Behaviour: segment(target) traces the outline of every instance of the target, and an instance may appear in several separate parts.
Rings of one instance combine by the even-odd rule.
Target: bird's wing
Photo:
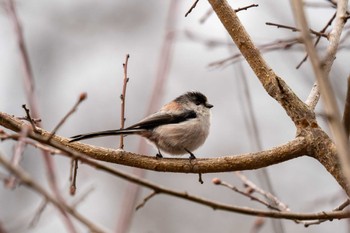
[[[127,128],[128,129],[152,129],[159,126],[167,124],[174,124],[183,122],[197,117],[197,114],[192,110],[188,110],[186,111],[182,111],[184,112],[178,114],[163,112],[161,112],[153,114],[137,123]]]

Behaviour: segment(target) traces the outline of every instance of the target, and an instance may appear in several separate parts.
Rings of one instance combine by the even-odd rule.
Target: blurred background
[[[154,111],[167,102],[189,90],[198,90],[205,94],[213,106],[211,132],[205,144],[194,153],[198,157],[217,157],[259,151],[259,147],[266,149],[285,143],[295,137],[295,127],[284,111],[265,91],[245,61],[230,62],[215,67],[210,64],[231,56],[238,52],[214,13],[201,22],[210,8],[208,1],[200,1],[192,12],[184,17],[193,2],[176,0],[170,1],[149,0],[117,1],[107,0],[103,1],[89,0],[67,1],[18,0],[16,6],[18,15],[23,27],[25,40],[35,79],[36,90],[43,127],[51,131],[75,103],[80,93],[86,92],[88,97],[57,133],[62,136],[69,137],[77,134],[120,127],[120,99],[123,77],[123,66],[126,54],[130,54],[126,103],[126,125],[132,124],[146,116],[152,96],[156,91],[158,96]],[[197,204],[163,195],[156,195],[132,216],[128,233],[193,232],[252,232],[256,217],[214,210]],[[317,161],[306,156],[266,168],[275,194],[295,212],[315,212],[333,209],[346,199],[336,182]],[[125,205],[129,183],[83,164],[79,165],[77,194],[73,198],[69,194],[69,176],[70,160],[61,156],[53,156],[61,190],[69,203],[79,200],[83,194],[89,193],[76,208],[87,217],[115,233],[126,215]],[[57,210],[50,205],[44,211],[35,227],[28,227],[44,199],[24,186],[9,191],[2,186],[0,190],[0,222],[8,232],[66,232],[65,227]],[[21,105],[27,102],[24,90],[22,64],[13,25],[4,7],[0,7],[0,111],[19,116],[25,115]],[[289,1],[267,1],[229,1],[235,9],[256,3],[260,6],[237,13],[258,46],[298,37],[298,33],[265,25],[267,21],[291,26],[295,25]],[[203,174],[204,184],[200,185],[196,174],[184,174],[162,173],[147,171],[144,178],[161,185],[225,203],[264,209],[265,208],[223,187],[213,185],[211,181],[215,176],[240,188],[243,184],[233,173]],[[305,55],[302,45],[296,45],[288,49],[265,52],[264,57],[277,74],[283,78],[302,100],[306,99],[314,82],[313,74],[308,62],[295,69]],[[346,34],[330,76],[342,111],[345,98],[349,56]],[[48,188],[45,169],[40,151],[27,146],[21,165],[41,184]],[[284,232],[348,232],[348,225],[346,220],[328,222],[306,228],[291,221],[281,220]],[[321,30],[332,16],[335,10],[329,6],[328,1],[310,2],[307,12],[312,30]],[[118,148],[120,138],[108,137],[89,140],[84,143],[113,148]],[[140,137],[126,137],[124,149],[135,152],[139,149]],[[0,144],[0,151],[8,157],[12,156],[14,143],[7,141]],[[245,171],[247,176],[258,185],[262,185],[259,171]],[[270,219],[266,221],[260,232],[276,232],[276,228]],[[137,198],[136,205],[152,191],[142,188]],[[133,172],[132,168],[111,164],[107,164],[116,169]],[[322,38],[318,49],[323,55],[327,45]],[[151,146],[146,154],[154,156],[157,152]],[[252,129],[252,118],[256,118],[257,132]],[[320,116],[319,122],[327,131],[327,126]],[[160,86],[157,76],[164,78],[164,83]],[[322,104],[315,110],[322,116]]]

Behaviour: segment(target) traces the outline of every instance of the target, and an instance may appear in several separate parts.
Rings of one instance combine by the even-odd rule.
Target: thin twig
[[[250,5],[236,9],[235,10],[236,13],[240,11],[247,10],[250,8],[254,7],[258,7],[260,5],[256,4],[252,4]]]
[[[54,135],[55,135],[57,131],[65,122],[77,109],[80,104],[87,98],[87,92],[86,94],[85,92],[80,94],[78,99],[77,101],[71,109],[60,121],[53,130],[50,135],[48,139],[49,142],[53,136]]]
[[[200,0],[195,0],[195,1],[187,12],[186,11],[185,17],[187,17],[192,11],[196,6],[199,1]]]
[[[69,191],[71,195],[75,195],[76,189],[77,189],[76,184],[77,175],[78,165],[78,160],[76,159],[72,159],[71,162],[70,177],[69,181],[70,179],[70,191]]]
[[[271,52],[276,50],[285,49],[283,50],[289,49],[296,44],[298,44],[301,42],[299,38],[290,38],[292,39],[278,40],[276,41],[263,44],[257,46],[262,53],[263,53]],[[243,58],[241,53],[238,52],[226,58],[222,59],[208,64],[209,67],[216,67],[214,66],[221,67],[227,65],[233,64]]]
[[[13,155],[11,159],[11,164],[16,167],[16,165],[17,167],[22,159],[22,158],[25,146],[26,145],[25,140],[30,129],[29,130],[30,125],[23,127],[19,135],[19,137],[16,145],[14,151]],[[14,175],[10,174],[10,176],[6,179],[5,180],[5,186],[10,189],[13,189],[15,186],[17,182],[17,178]]]
[[[142,203],[141,203],[138,205],[137,205],[135,209],[136,209],[136,211],[143,207],[146,203],[146,202],[152,198],[154,196],[158,194],[156,191],[154,191],[151,193],[143,199]]]
[[[264,196],[265,198],[269,200],[270,203],[273,203],[274,206],[278,206],[278,209],[282,211],[290,211],[290,210],[287,205],[280,201],[277,197],[270,193],[263,190],[256,185],[240,172],[235,172],[236,175],[241,179],[245,186],[249,188],[249,189],[257,192]]]
[[[276,26],[278,28],[282,28],[292,30],[294,32],[298,32],[301,30],[295,27],[279,24],[275,23],[267,22],[264,24],[271,26]],[[309,31],[313,34],[319,37],[323,37],[328,38],[328,34],[327,34],[323,32],[319,32],[314,30],[310,28]]]
[[[337,207],[338,208],[333,209],[333,211],[340,211],[344,209],[345,208],[350,205],[350,201],[348,198],[347,200]],[[312,225],[316,225],[324,222],[328,220],[322,219],[324,220],[309,221],[311,222],[304,223],[304,226],[307,227]]]
[[[36,126],[34,121],[32,117],[31,118],[30,110],[25,106],[27,105],[23,104],[22,107],[25,111],[26,115],[26,119],[30,122],[31,125],[33,130],[36,132],[37,132],[36,130]]]
[[[336,16],[336,11],[333,16],[330,19],[325,26],[320,32],[321,33],[325,33],[325,32],[329,26],[331,26],[332,23]],[[307,52],[306,55],[304,57],[296,67],[296,69],[299,69],[303,63],[307,60],[308,56]],[[318,36],[315,41],[314,44],[315,48],[319,42],[321,38],[321,36]]]
[[[127,71],[128,65],[128,61],[130,57],[130,56],[128,53],[126,56],[125,63],[123,63],[123,67],[124,73],[123,83],[122,94],[120,95],[121,105],[121,113],[120,124],[120,128],[123,129],[125,125],[125,119],[126,121],[125,114],[125,108],[126,94],[127,84],[129,80]],[[124,148],[124,136],[122,133],[120,136],[120,143],[119,148],[122,149]]]
[[[246,192],[239,189],[237,187],[230,184],[217,178],[214,178],[212,182],[217,185],[221,185],[234,191],[244,196],[249,198],[253,201],[255,201],[265,206],[270,209],[278,211],[282,211],[280,209],[272,205],[267,202],[256,197],[251,194],[251,192]]]

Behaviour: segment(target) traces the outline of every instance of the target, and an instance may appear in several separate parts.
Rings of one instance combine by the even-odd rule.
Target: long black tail
[[[144,129],[122,129],[118,130],[109,130],[97,132],[87,133],[88,134],[83,134],[72,136],[70,141],[68,142],[73,142],[91,138],[98,137],[109,136],[125,134],[125,135],[132,134],[136,134],[140,132],[144,131]]]

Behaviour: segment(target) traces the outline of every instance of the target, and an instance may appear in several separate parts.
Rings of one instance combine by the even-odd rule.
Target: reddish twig
[[[128,65],[128,61],[130,57],[130,56],[128,53],[126,56],[125,63],[123,63],[123,67],[124,73],[123,83],[122,94],[120,95],[121,103],[121,109],[120,128],[123,129],[125,125],[125,119],[126,121],[125,114],[125,106],[126,94],[127,84],[129,80],[127,71]],[[122,133],[120,136],[120,143],[119,148],[122,149],[124,148],[124,136]]]
[[[76,182],[78,166],[78,160],[76,159],[72,159],[71,162],[70,175],[69,179],[70,183],[70,191],[69,191],[71,195],[75,195],[76,189]]]
[[[24,150],[26,143],[25,144],[25,139],[27,136],[29,130],[29,126],[27,127],[23,127],[19,135],[19,137],[16,145],[14,151],[14,153],[11,160],[11,164],[16,167],[18,166],[22,158]],[[10,176],[6,179],[5,180],[5,186],[10,189],[13,189],[15,186],[17,182],[17,178],[14,175],[10,174]]]
[[[57,131],[65,122],[68,118],[70,116],[76,111],[81,102],[85,100],[87,97],[87,92],[86,94],[85,92],[80,94],[78,99],[77,101],[72,108],[60,121],[53,130],[50,135],[48,139],[49,142],[53,136],[54,136]]]

